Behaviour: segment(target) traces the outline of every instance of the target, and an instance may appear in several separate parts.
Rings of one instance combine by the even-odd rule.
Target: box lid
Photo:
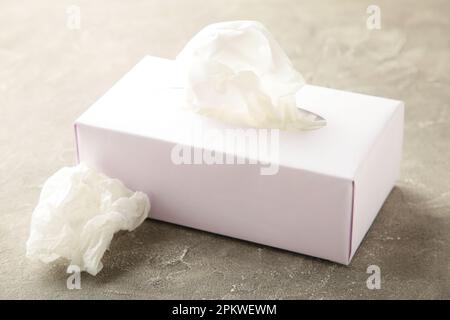
[[[323,116],[327,121],[327,126],[318,130],[293,132],[281,131],[280,136],[278,164],[353,181],[359,166],[364,160],[388,121],[393,115],[397,107],[401,105],[400,101],[309,85],[305,85],[297,94],[297,102],[299,106]],[[185,133],[197,127],[225,129],[233,127],[180,108],[182,92],[177,84],[177,74],[173,61],[154,57],[146,56],[102,97],[78,119],[76,123],[104,128],[181,144],[198,146],[198,141]],[[203,141],[202,148],[217,149],[216,145]]]

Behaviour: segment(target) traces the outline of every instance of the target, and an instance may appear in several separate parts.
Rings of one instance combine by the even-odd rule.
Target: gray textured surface
[[[365,24],[368,1],[285,1],[57,1],[50,1],[0,1],[0,298],[450,298],[450,162],[450,60],[450,2],[441,1],[376,1],[382,8],[382,30],[368,31]],[[310,83],[324,86],[405,100],[406,106],[405,141],[401,177],[349,267],[219,236],[162,223],[147,221],[133,233],[124,233],[115,237],[109,254],[104,258],[105,268],[97,277],[82,274],[82,290],[67,291],[64,262],[49,266],[27,261],[24,256],[24,245],[27,238],[30,216],[44,180],[60,167],[74,163],[74,144],[72,122],[145,54],[173,58],[187,40],[205,24],[229,19],[256,19],[266,24]],[[71,30],[66,27],[66,8],[71,3],[81,7],[81,30]],[[368,291],[366,268],[372,264],[380,266],[382,274],[382,289]]]

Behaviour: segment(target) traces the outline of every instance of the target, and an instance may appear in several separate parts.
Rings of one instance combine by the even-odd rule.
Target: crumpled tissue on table
[[[325,125],[326,121],[321,117],[307,111],[297,108],[295,95],[305,82],[302,76],[293,66],[287,55],[264,26],[260,23],[255,21],[228,21],[209,25],[204,28],[189,41],[176,58],[176,62],[183,75],[182,86],[185,90],[184,99],[187,108],[203,115],[236,125],[241,125],[259,128],[273,128],[289,130],[306,130],[319,128]]]
[[[51,262],[61,257],[68,259],[71,265],[76,265],[83,271],[96,275],[103,267],[101,258],[109,246],[114,234],[121,229],[131,231],[138,227],[146,218],[150,209],[150,203],[146,194],[141,192],[134,192],[125,187],[123,183],[116,179],[112,179],[82,164],[73,167],[66,167],[59,170],[46,181],[41,192],[38,205],[33,212],[32,217],[29,238],[26,245],[27,257],[40,260],[45,263]]]

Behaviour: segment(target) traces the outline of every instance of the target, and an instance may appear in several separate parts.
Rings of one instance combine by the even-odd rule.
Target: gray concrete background
[[[450,298],[450,180],[449,176],[450,138],[450,60],[450,1],[444,1],[295,1],[221,1],[154,0],[150,1],[0,1],[0,298],[107,298],[314,298]],[[269,28],[310,83],[324,86],[405,100],[406,106],[405,138],[401,177],[349,267],[317,259],[163,223],[147,221],[134,232],[117,235],[104,261],[104,269],[96,278],[83,273],[81,290],[66,290],[65,262],[49,266],[28,261],[24,255],[31,213],[45,179],[62,166],[74,164],[74,142],[72,122],[145,54],[173,58],[191,36],[207,23],[234,19],[253,19],[261,21]],[[369,31],[366,26],[368,4],[378,4],[381,8],[382,30]],[[372,264],[378,265],[383,273],[381,290],[368,290],[366,268]],[[67,26],[66,9],[72,3],[81,8],[81,30],[71,30]]]

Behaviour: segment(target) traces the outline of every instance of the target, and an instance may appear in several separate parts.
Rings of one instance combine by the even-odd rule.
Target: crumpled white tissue
[[[72,167],[66,167],[59,170],[46,181],[41,192],[38,204],[32,214],[30,233],[26,246],[27,257],[49,263],[61,257],[68,259],[72,265],[76,265],[83,271],[96,275],[103,267],[101,260],[104,253],[109,247],[114,234],[121,229],[131,231],[138,227],[147,217],[150,207],[150,203],[147,195],[141,192],[134,192],[125,187],[121,181],[110,178],[82,164]]]
[[[324,119],[313,114],[303,111],[296,106],[295,93],[306,83],[300,73],[295,70],[290,60],[273,37],[261,23],[254,21],[231,21],[212,24],[204,28],[189,41],[176,58],[177,65],[184,75],[185,101],[186,107],[200,114],[233,124],[261,128],[274,128],[290,130],[300,129],[304,130],[322,127],[325,123]]]

